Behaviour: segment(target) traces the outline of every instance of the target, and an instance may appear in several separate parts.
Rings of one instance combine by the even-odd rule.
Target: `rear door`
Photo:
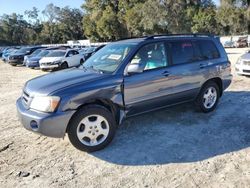
[[[173,97],[171,102],[176,103],[187,101],[194,99],[197,95],[199,91],[201,83],[204,79],[204,76],[206,73],[205,67],[203,67],[201,52],[199,47],[194,40],[179,39],[181,40],[171,41],[168,43],[170,50],[171,57],[172,61],[171,62],[171,66],[169,69],[169,73],[172,79],[172,91]]]

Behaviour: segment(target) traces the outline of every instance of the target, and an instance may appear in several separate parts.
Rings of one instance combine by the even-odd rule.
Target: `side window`
[[[73,55],[76,55],[80,53],[77,51],[73,51]]]
[[[215,59],[220,57],[219,53],[215,45],[212,41],[206,40],[201,40],[203,41],[198,41],[199,46],[201,50],[201,52],[203,59]]]
[[[69,51],[67,55],[67,57],[70,57],[74,55],[74,52],[73,51]]]
[[[144,67],[144,71],[159,68],[164,67],[168,65],[166,53],[165,46],[163,42],[159,42],[161,43],[155,43],[146,45],[141,48],[134,57],[131,61],[131,64],[140,64],[141,67]]]
[[[193,43],[191,41],[187,41],[184,40],[180,41],[172,42],[170,43],[172,51],[172,56],[173,64],[175,65],[179,64],[188,63],[194,61],[195,61],[194,54],[194,50]]]

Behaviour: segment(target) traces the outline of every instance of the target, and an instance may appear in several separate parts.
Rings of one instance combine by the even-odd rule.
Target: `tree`
[[[59,21],[58,25],[60,32],[60,33],[62,36],[62,42],[67,42],[67,40],[78,40],[83,38],[82,20],[82,12],[78,9],[72,9],[68,7],[63,7],[58,14],[58,21]]]
[[[213,7],[208,7],[206,8],[199,8],[198,12],[193,16],[193,20],[192,32],[207,33],[214,33],[218,34],[217,28],[216,13],[215,8]]]
[[[50,44],[55,42],[55,26],[58,19],[59,11],[60,13],[60,8],[51,3],[46,6],[46,7],[42,12],[46,20],[45,21],[47,22],[46,27],[47,27],[45,32],[44,30],[41,32],[44,32],[43,35],[47,34],[49,39]]]

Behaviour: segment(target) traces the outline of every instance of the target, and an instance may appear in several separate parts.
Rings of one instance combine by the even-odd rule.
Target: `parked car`
[[[235,47],[235,43],[232,41],[226,41],[223,46],[225,47],[223,48],[234,48]]]
[[[199,110],[206,113],[213,111],[216,107],[223,92],[230,84],[232,78],[230,64],[226,53],[219,40],[210,35],[188,34],[180,35],[153,36],[119,41],[108,44],[88,59],[81,68],[77,68],[59,71],[54,73],[38,77],[27,82],[24,87],[22,96],[17,101],[17,110],[21,121],[25,128],[34,132],[53,137],[63,137],[67,133],[70,141],[75,147],[81,150],[90,152],[100,150],[109,144],[113,138],[115,134],[117,126],[121,124],[125,118],[181,103],[194,101]]]
[[[9,64],[11,64],[13,66],[19,65],[23,65],[24,57],[25,55],[29,55],[33,53],[36,50],[42,48],[41,46],[37,46],[35,47],[24,47],[19,50],[14,54],[9,56]]]
[[[249,51],[244,54],[240,56],[235,65],[235,70],[238,75],[246,75],[250,76],[250,51]]]
[[[91,56],[99,50],[105,46],[106,45],[101,45],[97,47],[90,47],[86,49],[83,50],[82,49],[80,53],[84,55],[84,59],[85,61]]]
[[[8,48],[7,50],[3,51],[2,58],[2,59],[4,62],[8,62],[9,60],[9,56],[16,53],[18,50],[17,48]]]
[[[42,48],[37,49],[34,51],[29,55],[25,55],[24,58],[23,65],[26,66],[26,64],[29,58],[35,57],[44,49],[46,48],[44,47],[40,47]]]
[[[65,49],[65,47],[60,47],[61,46],[57,47],[52,47],[44,49],[41,49],[40,53],[35,56],[27,58],[26,67],[33,68],[39,67],[40,66],[39,63],[40,60],[51,52],[52,50]]]
[[[44,57],[49,54],[52,50],[46,49],[44,49],[40,51],[40,53],[33,57],[31,57],[27,58],[26,67],[33,68],[39,67],[39,61]]]
[[[237,41],[235,43],[235,47],[240,48],[247,47],[248,45],[248,36],[241,36],[243,37],[239,37]]]
[[[79,55],[78,51],[74,50],[54,50],[54,51],[50,53],[44,57],[39,61],[40,67],[43,70],[49,70],[61,68],[61,69],[65,69],[69,67],[74,67],[79,66],[82,61],[81,56],[77,56],[78,53]]]

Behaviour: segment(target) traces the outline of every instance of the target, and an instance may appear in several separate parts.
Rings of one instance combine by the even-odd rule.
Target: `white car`
[[[248,52],[244,54],[238,59],[238,60],[235,65],[235,70],[237,74],[242,75],[250,75],[250,53]]]
[[[54,50],[44,57],[39,61],[40,68],[43,70],[55,69],[58,68],[65,69],[69,67],[76,67],[83,63],[83,59],[82,56],[78,56],[79,52],[75,50],[71,50]]]

